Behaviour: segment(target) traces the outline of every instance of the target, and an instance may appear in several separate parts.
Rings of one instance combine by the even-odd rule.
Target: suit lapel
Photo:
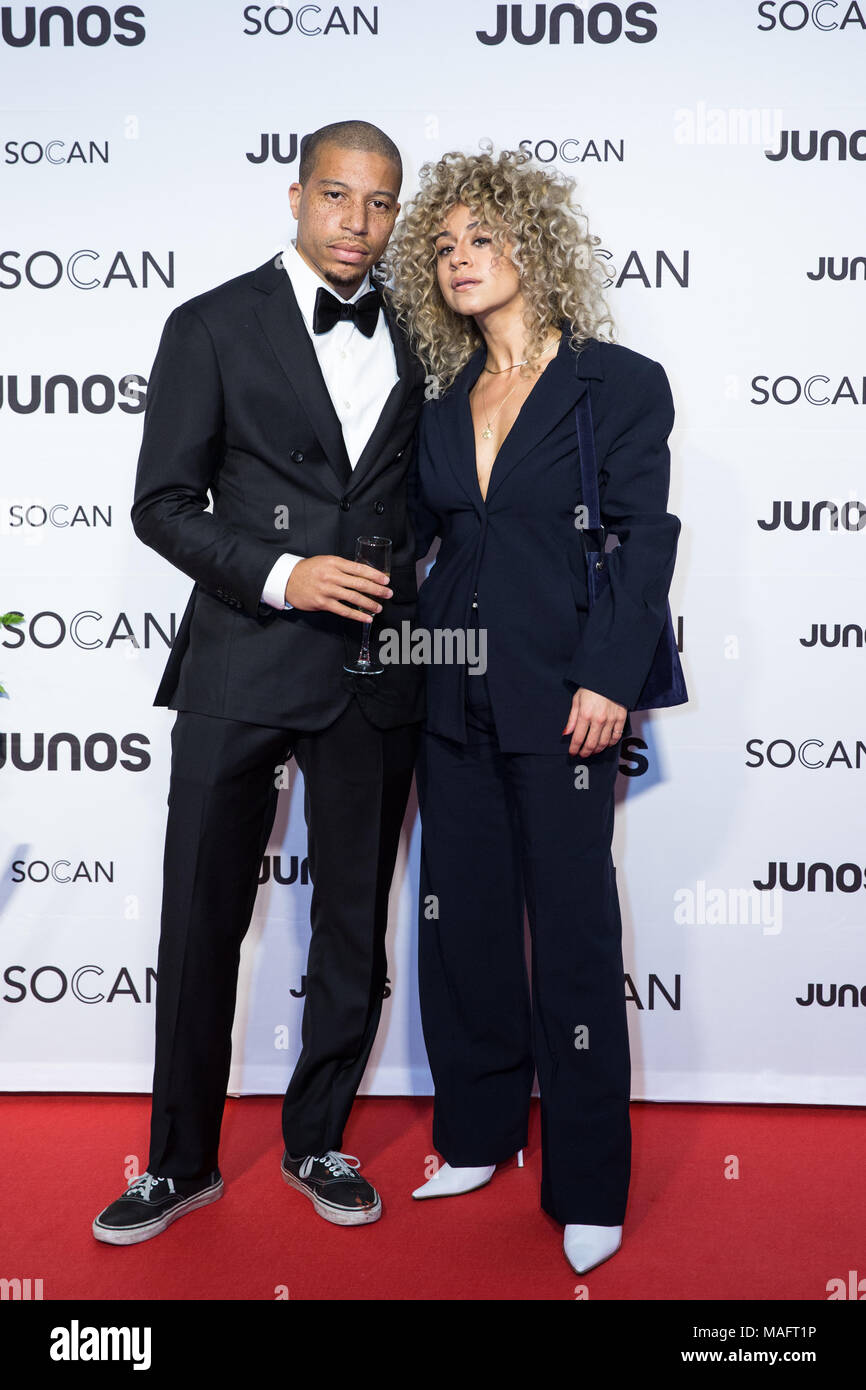
[[[480,513],[484,507],[477,479],[476,451],[473,425],[469,400],[469,393],[480,375],[486,356],[486,348],[482,345],[473,355],[458,375],[451,387],[450,411],[443,415],[443,426],[447,420],[448,427],[445,431],[452,470],[467,496]]]
[[[353,476],[340,423],[326,386],[320,366],[288,277],[284,270],[267,263],[260,271],[255,284],[266,292],[256,311],[262,329],[297,398],[325,452],[337,485],[333,490],[339,495]]]
[[[562,337],[557,354],[537,381],[500,448],[491,471],[486,500],[481,498],[477,477],[475,433],[468,396],[479,377],[486,357],[486,348],[480,347],[459,374],[453,386],[454,396],[448,437],[452,469],[475,507],[481,511],[520,461],[544,438],[583,395],[591,378],[602,379],[604,375],[598,341],[590,338],[576,356],[569,345],[570,326],[562,324]]]
[[[556,355],[536,382],[499,450],[490,475],[487,494],[488,502],[521,460],[529,454],[574,407],[587,388],[587,376],[603,376],[594,339],[576,357],[569,345],[569,328],[563,325],[562,338]]]

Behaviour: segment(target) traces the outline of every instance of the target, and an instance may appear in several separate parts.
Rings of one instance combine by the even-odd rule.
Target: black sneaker
[[[185,1181],[145,1174],[132,1182],[125,1193],[102,1211],[93,1222],[92,1231],[97,1240],[115,1245],[129,1245],[147,1240],[161,1233],[178,1218],[221,1197],[224,1185],[219,1171],[214,1171],[205,1179],[198,1181]]]
[[[356,1157],[329,1150],[323,1155],[292,1157],[285,1151],[281,1165],[281,1172],[286,1183],[307,1195],[312,1201],[317,1213],[330,1222],[341,1225],[367,1224],[378,1220],[382,1213],[381,1200],[374,1187],[362,1177],[357,1170],[361,1165]]]

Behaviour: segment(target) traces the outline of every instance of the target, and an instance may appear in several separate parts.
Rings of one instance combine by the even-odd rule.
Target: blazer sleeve
[[[644,685],[667,617],[669,590],[674,568],[681,521],[667,511],[671,459],[667,442],[674,423],[674,405],[667,375],[660,363],[653,362],[618,408],[620,427],[599,462],[599,491],[602,520],[621,542],[606,555],[609,581],[591,609],[566,677],[571,685],[591,690],[632,709]]]
[[[407,484],[408,504],[411,522],[415,539],[415,560],[421,560],[426,556],[435,538],[441,534],[440,516],[430,507],[423,490],[423,481],[425,474],[429,478],[432,460],[431,456],[430,433],[432,426],[430,405],[426,405],[422,408],[419,423],[416,430]]]
[[[174,310],[165,324],[149,383],[131,517],[137,537],[230,607],[256,615],[275,556],[274,549],[235,528],[208,509],[210,489],[217,509],[218,477],[224,454],[224,401],[219,365],[210,332],[196,311],[183,304]]]

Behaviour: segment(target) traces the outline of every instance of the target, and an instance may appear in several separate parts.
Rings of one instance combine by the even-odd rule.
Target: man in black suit
[[[301,1054],[283,1101],[283,1179],[309,1197],[320,1215],[340,1225],[368,1223],[381,1215],[380,1197],[341,1151],[343,1130],[377,1031],[386,976],[385,937],[388,897],[423,711],[422,670],[409,665],[387,665],[381,675],[349,675],[365,622],[399,627],[415,610],[414,542],[406,506],[406,473],[423,392],[423,372],[370,277],[397,220],[402,169],[398,148],[378,127],[354,120],[324,127],[302,141],[299,180],[289,190],[298,239],[275,260],[178,306],[167,320],[150,381],[132,517],[136,535],[196,581],[155,702],[178,711],[173,733],[156,1008],[156,1048],[148,1171],[95,1219],[93,1235],[110,1244],[132,1244],[160,1233],[178,1217],[221,1196],[218,1141],[228,1078],[240,949],[254,906],[259,868],[273,822],[282,764],[294,755],[303,775],[313,897]],[[392,538],[390,575],[353,562],[356,537],[373,534]]]

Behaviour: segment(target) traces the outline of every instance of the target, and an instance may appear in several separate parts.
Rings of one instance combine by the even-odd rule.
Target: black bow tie
[[[339,321],[353,321],[359,330],[369,338],[373,335],[379,315],[380,301],[378,291],[374,288],[353,303],[341,300],[323,287],[317,289],[313,320],[313,333],[318,334],[329,332]]]

